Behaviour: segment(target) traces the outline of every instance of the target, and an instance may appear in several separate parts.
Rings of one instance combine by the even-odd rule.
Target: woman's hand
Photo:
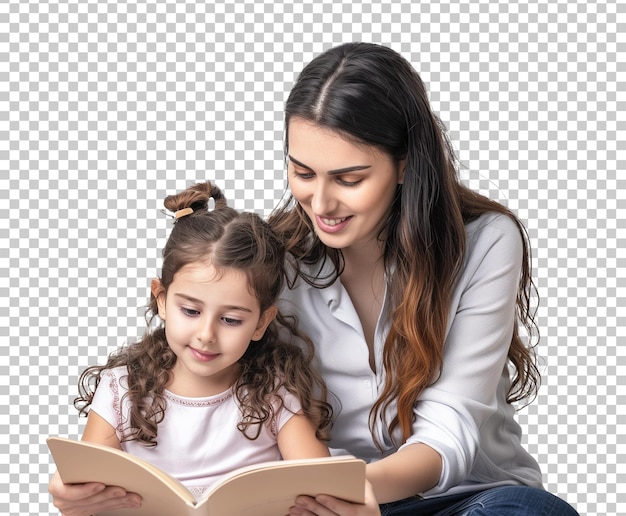
[[[124,489],[113,486],[106,486],[99,483],[77,484],[64,484],[56,471],[50,481],[48,488],[49,492],[52,496],[54,506],[61,511],[63,516],[88,516],[106,510],[136,508],[141,507],[141,499],[137,494],[127,493]]]
[[[290,516],[380,516],[380,509],[375,497],[370,483],[366,480],[365,499],[365,504],[356,504],[348,502],[326,495],[319,495],[314,498],[306,496],[299,496],[290,511]]]

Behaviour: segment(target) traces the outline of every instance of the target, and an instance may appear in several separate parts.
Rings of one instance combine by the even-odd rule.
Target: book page
[[[200,504],[198,515],[257,516],[274,516],[287,514],[298,495],[306,495],[315,496],[323,493],[357,503],[364,503],[365,485],[365,463],[353,457],[325,457],[327,458],[300,460],[289,460],[248,467],[238,470],[214,488]]]
[[[82,483],[94,481],[110,485],[117,485],[142,496],[143,500],[141,509],[100,512],[99,516],[273,516],[287,514],[298,495],[315,495],[323,493],[357,503],[363,503],[365,490],[365,462],[350,456],[342,456],[295,460],[274,461],[247,466],[234,471],[212,488],[199,503],[183,484],[158,468],[137,457],[116,449],[93,443],[52,437],[47,442],[64,483]]]
[[[149,515],[155,516],[159,514],[180,515],[186,514],[189,507],[195,503],[195,498],[180,482],[158,468],[139,458],[125,452],[97,444],[83,441],[76,441],[60,438],[49,438],[47,442],[62,480],[66,483],[100,482],[109,485],[123,486],[127,491],[140,494],[143,499],[142,510],[115,511],[110,513],[119,516],[126,515],[138,516]],[[104,516],[109,513],[99,513]]]

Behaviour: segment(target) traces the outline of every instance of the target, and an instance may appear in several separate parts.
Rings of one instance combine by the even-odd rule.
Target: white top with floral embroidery
[[[167,407],[163,421],[158,426],[157,447],[147,447],[135,441],[122,442],[123,450],[150,462],[178,479],[198,497],[225,474],[239,467],[261,462],[281,459],[277,444],[277,435],[282,427],[300,407],[298,400],[290,394],[282,392],[285,408],[279,410],[276,417],[269,425],[265,425],[257,439],[250,440],[236,427],[242,415],[233,392],[230,390],[214,396],[203,398],[189,398],[178,396],[166,390]],[[116,428],[119,437],[128,429],[129,401],[124,395],[127,391],[126,367],[118,367],[105,372],[95,394],[91,409]]]

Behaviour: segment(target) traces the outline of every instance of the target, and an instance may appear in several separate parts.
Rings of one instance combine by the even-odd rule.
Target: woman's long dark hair
[[[531,276],[530,248],[526,231],[519,219],[504,206],[468,189],[459,181],[455,155],[443,125],[431,109],[424,84],[415,69],[395,51],[375,44],[351,43],[332,48],[311,61],[301,73],[286,102],[285,115],[285,157],[288,153],[290,119],[297,117],[332,130],[357,143],[372,146],[390,155],[398,165],[405,159],[403,184],[399,185],[389,218],[378,238],[384,243],[384,264],[389,278],[387,287],[394,309],[383,355],[386,384],[370,415],[373,423],[395,400],[398,414],[388,423],[390,434],[399,426],[404,440],[411,434],[414,404],[424,389],[437,380],[441,370],[448,314],[452,295],[463,263],[466,247],[466,224],[487,212],[503,213],[516,223],[523,241],[523,262],[517,299],[517,316],[531,337],[538,335],[531,300],[534,287]],[[340,250],[328,248],[318,239],[304,211],[291,196],[268,218],[273,228],[282,236],[288,251],[300,262],[312,264],[328,258],[333,261],[337,275],[342,274],[343,258]],[[514,373],[507,400],[512,403],[533,396],[538,388],[539,376],[532,345],[525,343],[515,325],[508,355]],[[321,287],[337,279],[308,277],[299,269],[298,274],[309,283]]]
[[[241,213],[229,207],[220,189],[208,182],[195,185],[178,194],[167,197],[163,204],[172,212],[192,207],[193,213],[177,219],[163,252],[161,283],[166,293],[178,271],[189,264],[210,262],[216,269],[239,269],[247,275],[249,286],[259,301],[261,313],[275,304],[284,284],[285,249],[268,224],[254,213]],[[314,357],[312,342],[296,331],[296,322],[279,315],[270,324],[261,340],[250,346],[240,361],[241,373],[232,387],[243,411],[238,427],[249,439],[257,439],[263,425],[271,422],[276,411],[283,404],[279,391],[282,387],[299,399],[304,414],[314,423],[319,439],[328,440],[332,411],[326,400],[326,390],[323,380],[310,364]],[[158,313],[157,298],[152,294],[146,314],[148,328],[142,339],[111,354],[106,365],[86,368],[79,381],[79,395],[74,402],[80,413],[85,415],[104,372],[120,365],[128,368],[128,395],[130,402],[130,432],[122,440],[135,440],[150,446],[156,445],[158,424],[163,420],[166,407],[165,388],[170,379],[170,373],[176,362],[176,356],[167,343],[163,323],[152,329],[151,321]],[[290,340],[296,335],[309,346],[303,349]],[[208,211],[208,204],[211,197],[215,202],[215,209]]]

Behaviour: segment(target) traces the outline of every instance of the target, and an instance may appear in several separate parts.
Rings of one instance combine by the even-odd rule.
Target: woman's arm
[[[385,458],[367,465],[367,478],[371,482],[378,503],[386,503],[403,499],[428,490],[435,486],[440,479],[442,467],[442,459],[438,452],[423,443],[417,443],[405,447]]]
[[[438,452],[442,459],[441,476],[431,488],[416,492],[428,496],[443,493],[465,481],[475,466],[480,449],[499,439],[513,442],[516,438],[512,430],[502,430],[514,409],[504,401],[508,373],[506,363],[514,326],[518,323],[516,316],[516,304],[523,253],[521,236],[515,223],[505,215],[491,215],[477,220],[468,227],[468,246],[465,265],[452,299],[448,331],[445,342],[442,368],[436,382],[424,390],[415,406],[413,433],[399,451],[421,443]],[[512,446],[505,449],[505,454],[513,455],[516,449]],[[512,460],[512,456],[503,458],[503,465]]]
[[[416,444],[408,446],[384,459],[367,465],[367,479],[365,504],[361,505],[346,502],[329,496],[321,495],[315,498],[304,496],[298,497],[296,504],[291,510],[290,515],[295,516],[315,515],[322,516],[372,516],[380,514],[379,503],[385,503],[405,498],[432,488],[439,480],[442,464],[440,455],[430,447],[422,444]]]

